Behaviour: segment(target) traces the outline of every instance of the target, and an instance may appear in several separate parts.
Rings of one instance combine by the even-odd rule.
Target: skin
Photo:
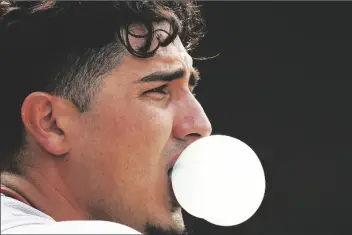
[[[28,136],[28,160],[24,161],[25,168],[23,176],[1,173],[2,183],[17,191],[37,208],[48,214],[58,221],[85,219],[94,219],[114,221],[127,225],[143,233],[147,222],[165,229],[173,228],[180,231],[184,229],[179,207],[172,206],[169,179],[167,175],[168,165],[172,157],[180,153],[192,142],[211,133],[211,125],[201,106],[192,93],[193,87],[189,85],[189,79],[194,70],[192,66],[192,60],[178,37],[174,42],[164,48],[160,48],[152,58],[140,59],[126,53],[121,62],[103,81],[93,100],[89,111],[80,113],[71,101],[40,92],[31,93],[25,100],[22,109],[22,117]],[[149,82],[140,82],[142,78],[156,72],[173,72],[177,70],[183,70],[183,76],[170,82],[159,81]],[[168,93],[145,92],[166,84],[169,86],[162,91]],[[140,43],[136,38],[134,46]]]

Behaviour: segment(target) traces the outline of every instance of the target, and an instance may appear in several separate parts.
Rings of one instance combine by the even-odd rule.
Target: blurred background
[[[218,227],[184,213],[187,226],[194,234],[275,235],[321,235],[352,234],[346,230],[351,223],[348,218],[352,207],[348,202],[352,197],[349,189],[351,184],[346,177],[352,162],[351,139],[352,65],[352,2],[204,2],[200,2],[207,26],[207,35],[201,42],[200,47],[191,55],[198,57],[220,55],[214,59],[203,61],[195,61],[195,65],[201,72],[201,81],[196,93],[212,123],[214,134],[225,134],[238,138],[246,143],[256,152],[262,163],[266,174],[267,188],[263,203],[255,215],[244,223],[233,227]]]

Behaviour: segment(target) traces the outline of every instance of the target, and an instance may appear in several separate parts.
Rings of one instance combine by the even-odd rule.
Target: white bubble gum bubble
[[[262,202],[265,191],[265,178],[262,166],[258,158],[255,153],[251,148],[241,141],[232,137],[221,135],[213,135],[196,141],[187,147],[175,164],[171,177],[174,192],[176,197],[182,208],[195,217],[202,218],[214,224],[221,226],[233,226],[244,222],[250,218],[258,209]]]

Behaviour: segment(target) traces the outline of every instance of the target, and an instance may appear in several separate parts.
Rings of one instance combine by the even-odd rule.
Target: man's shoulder
[[[1,232],[19,226],[35,224],[43,224],[48,223],[55,222],[51,217],[34,208],[23,203],[10,197],[1,194]]]
[[[14,234],[142,234],[137,231],[127,226],[113,222],[103,221],[70,221],[56,222],[54,219],[38,210],[10,197],[1,194],[1,234],[9,233]]]

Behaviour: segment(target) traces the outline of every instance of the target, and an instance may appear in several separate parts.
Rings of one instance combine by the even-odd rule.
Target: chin
[[[188,233],[184,228],[182,229],[173,227],[165,228],[159,225],[154,224],[152,223],[148,223],[146,226],[144,235],[188,235]]]
[[[177,230],[183,231],[185,230],[185,226],[182,214],[181,208],[179,207],[173,211],[172,216],[173,221],[174,225]]]
[[[186,235],[188,234],[185,228],[185,227],[182,215],[181,209],[182,208],[178,207],[173,209],[171,213],[171,220],[168,220],[168,222],[164,221],[165,222],[157,221],[158,220],[148,222],[145,227],[144,233],[142,234],[149,235]]]

